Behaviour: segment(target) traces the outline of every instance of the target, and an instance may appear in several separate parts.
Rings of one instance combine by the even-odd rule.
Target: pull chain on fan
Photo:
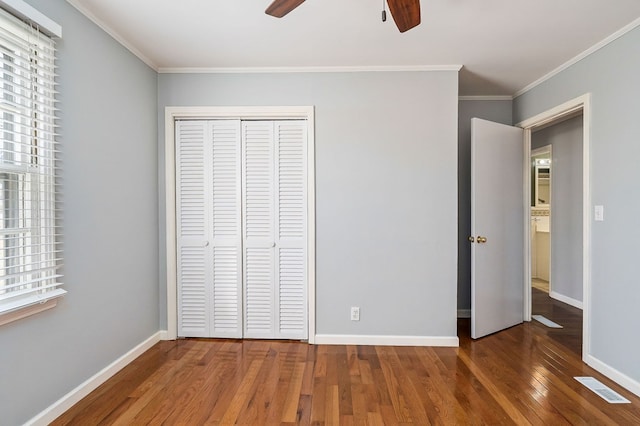
[[[386,0],[393,18],[400,32],[405,32],[419,25],[421,21],[420,6],[420,0]],[[272,16],[280,18],[286,15],[302,4],[306,0],[274,0],[266,10],[265,13]],[[386,15],[385,0],[383,0],[382,20],[386,22]]]

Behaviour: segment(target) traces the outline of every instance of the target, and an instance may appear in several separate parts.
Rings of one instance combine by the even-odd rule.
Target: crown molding
[[[158,71],[158,67],[150,58],[145,55],[138,49],[130,43],[116,31],[97,17],[87,8],[78,1],[76,0],[66,0],[67,2],[104,31],[119,43],[156,72]]]
[[[463,101],[512,101],[513,97],[509,95],[497,95],[493,96],[489,95],[487,96],[459,96],[458,100]]]
[[[237,74],[260,73],[334,73],[357,72],[410,72],[433,71],[460,71],[463,65],[440,65],[436,66],[428,65],[417,65],[415,66],[338,66],[296,67],[160,67],[157,72],[167,74],[171,73],[180,74]]]
[[[634,29],[640,25],[640,18],[637,19],[586,50],[571,59],[542,77],[538,79],[516,92],[513,96],[514,99],[529,91],[548,80],[590,55],[606,46]]]

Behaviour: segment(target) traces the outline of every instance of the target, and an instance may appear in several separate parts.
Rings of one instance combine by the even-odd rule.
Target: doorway
[[[567,311],[572,313],[572,319],[582,308],[582,322],[577,324],[574,322],[558,334],[566,333],[571,328],[581,330],[582,342],[573,342],[569,345],[580,351],[584,360],[590,352],[589,340],[590,332],[589,314],[590,280],[590,226],[589,139],[590,95],[584,95],[523,122],[517,125],[525,129],[525,171],[525,197],[528,205],[535,204],[535,174],[531,170],[535,157],[532,150],[549,144],[543,140],[563,129],[562,126],[553,127],[573,120],[572,127],[578,126],[581,133],[581,146],[577,153],[561,143],[553,144],[552,156],[550,165],[549,222],[549,234],[554,236],[549,245],[549,294],[543,294],[532,286],[532,280],[537,276],[539,265],[533,264],[532,259],[537,263],[541,260],[533,252],[534,235],[533,220],[536,216],[532,213],[536,210],[544,210],[544,204],[528,208],[525,223],[525,297],[524,316],[526,321],[531,321],[534,309],[541,310],[549,315],[561,311],[565,306]],[[573,170],[573,180],[566,177],[558,179],[558,171],[568,159],[579,166],[577,172]],[[579,180],[573,192],[577,199],[565,199],[569,184],[576,184],[575,180]],[[570,252],[571,258],[563,257]],[[560,155],[564,160],[558,162]],[[573,243],[571,250],[566,249]]]
[[[531,232],[531,296],[533,317],[549,336],[578,354],[581,354],[582,283],[582,174],[583,116],[581,110],[574,116],[564,117],[532,132],[531,169],[532,173]]]
[[[530,166],[532,183],[531,188],[531,202],[530,206],[531,214],[531,234],[530,265],[532,276],[532,290],[537,289],[548,295],[551,290],[550,269],[550,241],[551,237],[550,232],[551,214],[552,210],[551,205],[552,170],[551,163],[553,157],[551,143],[535,149],[536,141],[531,141],[534,146],[531,152]],[[544,143],[547,138],[539,138]]]

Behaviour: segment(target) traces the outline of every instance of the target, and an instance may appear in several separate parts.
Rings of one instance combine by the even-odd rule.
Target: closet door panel
[[[248,338],[276,338],[274,300],[274,165],[274,147],[273,122],[263,121],[246,121],[242,123],[243,169],[244,279],[244,336]]]
[[[298,248],[279,248],[278,253],[278,285],[277,289],[278,295],[278,337],[282,338],[299,339],[307,339],[307,333],[306,262],[306,254],[304,249]]]
[[[205,151],[207,144],[207,126],[205,122],[178,121],[176,125],[176,188],[177,224],[178,324],[178,335],[188,337],[206,337],[210,334],[209,323],[211,306],[208,302],[210,298],[210,289],[207,285],[211,278],[210,274],[212,266],[208,260],[208,251],[207,244],[209,229],[207,190],[207,168]]]
[[[211,337],[229,337],[238,338],[242,337],[242,262],[241,246],[242,242],[241,195],[241,125],[239,120],[214,120],[209,122],[210,157],[208,162],[212,168],[210,175],[211,222],[212,236],[212,258],[213,264],[211,281],[212,295]]]
[[[245,337],[252,338],[274,338],[274,314],[273,305],[274,301],[273,286],[273,252],[272,248],[249,247],[246,249],[245,260],[246,271],[245,274],[245,286],[246,290],[245,301]]]
[[[307,121],[277,121],[275,125],[276,189],[276,232],[275,251],[277,268],[275,281],[277,329],[276,337],[292,339],[307,339],[307,333],[307,231]]]

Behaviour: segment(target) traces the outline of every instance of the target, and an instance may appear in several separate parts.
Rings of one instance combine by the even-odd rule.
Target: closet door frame
[[[308,343],[315,344],[315,173],[314,106],[263,106],[259,107],[165,107],[165,223],[167,302],[167,331],[161,333],[161,340],[173,340],[177,338],[178,311],[177,306],[177,255],[176,200],[176,187],[175,124],[176,120],[195,119],[207,120],[224,119],[255,120],[275,120],[302,119],[307,121],[307,285]]]

